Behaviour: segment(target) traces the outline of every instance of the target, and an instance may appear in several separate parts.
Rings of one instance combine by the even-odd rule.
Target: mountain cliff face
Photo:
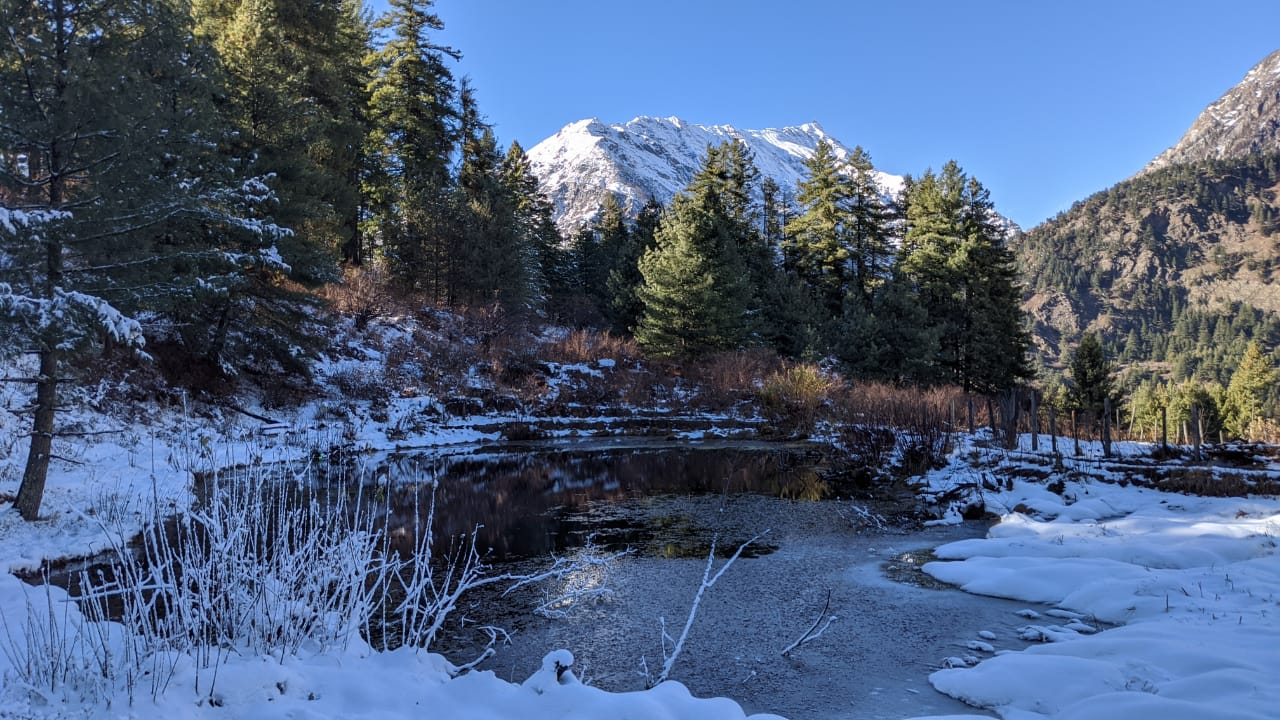
[[[764,177],[770,177],[786,192],[793,195],[797,184],[806,174],[805,163],[821,140],[831,143],[838,158],[845,158],[851,149],[830,136],[816,123],[778,129],[740,130],[727,125],[707,126],[691,124],[676,118],[638,117],[624,124],[607,124],[595,119],[578,121],[527,151],[533,168],[554,205],[557,224],[566,235],[595,218],[606,193],[618,195],[627,209],[633,213],[651,198],[665,204],[688,185],[699,166],[708,146],[735,139],[743,141],[754,154],[756,164]],[[885,173],[876,173],[880,187],[888,196],[901,190],[903,178]]]
[[[1029,291],[1025,306],[1034,324],[1033,337],[1050,366],[1065,358],[1084,330],[1099,331],[1115,352],[1131,361],[1156,361],[1153,370],[1186,377],[1212,364],[1221,370],[1232,366],[1244,338],[1255,337],[1259,327],[1275,328],[1280,316],[1280,50],[1252,69],[1241,82],[1208,108],[1178,144],[1161,154],[1136,176],[1073,205],[1071,209],[1026,233],[1012,244]],[[1193,341],[1183,336],[1203,334],[1221,319],[1230,332],[1220,331],[1210,344],[1203,336]],[[1268,347],[1280,339],[1263,337]]]
[[[1205,109],[1178,143],[1155,158],[1142,172],[1150,172],[1170,165],[1228,158],[1239,158],[1262,153],[1280,152],[1280,51],[1278,49],[1249,71],[1242,81]]]

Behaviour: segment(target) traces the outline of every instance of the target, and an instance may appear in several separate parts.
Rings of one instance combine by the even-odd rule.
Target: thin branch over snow
[[[713,539],[700,585],[695,594],[685,625],[678,639],[674,639],[667,633],[664,618],[660,617],[662,648],[664,661],[661,673],[648,685],[652,687],[667,680],[676,660],[679,656],[693,624],[700,604],[706,591],[712,587],[724,573],[741,555],[746,548],[771,531],[766,530],[740,545],[734,553],[713,576],[711,573],[714,566],[716,544],[718,537]],[[667,650],[669,642],[671,647],[670,655]]]

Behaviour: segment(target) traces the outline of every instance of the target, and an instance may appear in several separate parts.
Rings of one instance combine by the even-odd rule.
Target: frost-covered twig
[[[828,589],[824,607],[813,623],[803,635],[781,652],[782,657],[789,657],[790,653],[807,643],[817,639],[823,635],[832,622],[836,620],[838,616],[834,615],[828,616],[826,614],[829,608],[831,599],[831,591]],[[826,622],[822,623],[825,616]]]
[[[850,510],[849,515],[841,510],[839,505],[835,506],[838,515],[856,529],[867,524],[879,531],[887,530],[887,523],[884,517],[851,499],[849,506]]]
[[[613,596],[613,591],[609,584],[611,573],[616,561],[633,553],[631,549],[605,554],[594,543],[594,537],[588,537],[585,546],[571,557],[556,557],[551,567],[542,572],[524,576],[507,576],[516,581],[503,592],[503,597],[523,587],[545,583],[552,580],[562,580],[564,584],[557,593],[545,593],[543,602],[533,609],[533,613],[550,618],[565,618],[572,608],[586,601],[594,601]]]
[[[705,592],[713,586],[730,566],[739,558],[746,548],[770,531],[766,531],[753,537],[740,545],[732,556],[712,575],[715,557],[716,537],[712,542],[701,582],[696,592],[685,624],[678,639],[673,639],[666,631],[665,618],[659,617],[664,662],[662,669],[658,676],[649,683],[650,688],[667,680],[675,662],[681,653],[697,614],[701,602]]]
[[[474,668],[484,661],[496,654],[494,647],[497,643],[500,635],[504,644],[510,642],[510,635],[505,629],[494,626],[483,626],[478,629],[486,634],[489,639],[479,656],[465,664],[451,667],[450,674],[455,677]]]

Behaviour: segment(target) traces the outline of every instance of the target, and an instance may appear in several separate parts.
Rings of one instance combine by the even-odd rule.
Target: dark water
[[[479,525],[478,546],[497,572],[535,572],[555,556],[574,555],[588,542],[607,550],[631,549],[611,570],[609,599],[575,607],[563,618],[544,618],[530,612],[550,589],[532,588],[507,597],[494,585],[466,600],[432,648],[459,663],[475,658],[482,646],[475,626],[493,624],[509,630],[512,640],[480,668],[518,683],[537,669],[545,652],[564,647],[577,655],[576,671],[604,689],[622,691],[644,688],[642,669],[661,666],[660,617],[674,630],[683,622],[713,542],[720,558],[730,555],[742,541],[767,531],[708,594],[673,677],[701,696],[730,696],[752,712],[774,712],[793,718],[887,718],[976,712],[930,689],[926,675],[984,629],[997,633],[1000,649],[1016,649],[1017,605],[891,579],[888,569],[932,546],[986,532],[980,525],[919,531],[901,527],[868,527],[825,478],[822,449],[815,445],[730,441],[688,443],[614,440],[499,446],[454,452],[378,457],[320,482],[324,492],[356,492],[378,503],[391,535],[406,538],[400,552],[412,551],[412,536],[431,520],[437,543],[469,533]],[[827,599],[838,619],[825,636],[784,659],[779,653],[811,624]]]
[[[583,545],[589,537],[604,550],[628,548],[646,554],[670,557],[706,554],[707,543],[695,519],[678,515],[656,519],[634,512],[627,502],[658,496],[729,496],[746,493],[796,500],[819,500],[832,491],[818,471],[821,454],[813,445],[726,441],[715,443],[602,443],[565,445],[502,446],[456,455],[412,455],[386,458],[361,472],[376,479],[389,495],[389,528],[407,540],[426,524],[434,494],[433,535],[439,542],[469,532],[479,525],[478,546],[492,563],[557,555]],[[754,552],[768,551],[763,543]]]

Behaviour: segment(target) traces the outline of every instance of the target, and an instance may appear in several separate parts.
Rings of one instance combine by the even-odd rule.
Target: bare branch
[[[738,559],[746,548],[771,531],[767,530],[740,545],[735,552],[714,575],[711,574],[714,566],[716,543],[714,537],[708,556],[701,583],[695,594],[685,625],[678,639],[672,639],[666,630],[664,619],[659,618],[662,634],[664,662],[661,672],[650,685],[651,687],[667,680],[676,660],[679,656],[690,631],[705,592],[713,586],[730,566]],[[669,641],[672,647],[671,653],[667,656],[666,647]]]
[[[828,589],[825,603],[823,608],[814,622],[802,636],[781,652],[782,657],[789,657],[790,653],[807,643],[820,637],[833,621],[838,617],[834,615],[827,617],[826,622],[819,627],[830,605],[832,591]]]

